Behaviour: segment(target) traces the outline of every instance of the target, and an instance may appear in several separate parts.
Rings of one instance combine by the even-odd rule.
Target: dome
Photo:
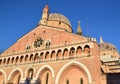
[[[108,50],[112,50],[119,51],[117,49],[113,44],[104,42],[102,43],[100,43],[100,49],[101,51]]]
[[[72,27],[70,22],[64,15],[56,13],[51,13],[48,18],[48,20],[53,20],[60,21],[65,23],[71,27]]]

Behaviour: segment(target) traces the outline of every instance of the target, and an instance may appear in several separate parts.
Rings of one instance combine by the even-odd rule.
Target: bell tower
[[[48,5],[46,5],[43,10],[42,17],[39,23],[39,24],[46,25],[48,17],[49,11]]]

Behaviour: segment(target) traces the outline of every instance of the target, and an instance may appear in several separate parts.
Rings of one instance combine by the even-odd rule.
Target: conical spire
[[[100,36],[100,44],[103,43],[104,43],[102,36]]]
[[[82,35],[82,30],[80,24],[82,22],[78,21],[78,25],[77,32],[78,35]]]
[[[44,8],[45,9],[49,10],[48,4],[46,4]]]

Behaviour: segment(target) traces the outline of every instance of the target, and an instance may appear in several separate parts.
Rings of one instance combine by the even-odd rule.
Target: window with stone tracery
[[[36,48],[40,47],[43,43],[43,39],[42,38],[38,38],[35,42],[34,40],[34,47]]]

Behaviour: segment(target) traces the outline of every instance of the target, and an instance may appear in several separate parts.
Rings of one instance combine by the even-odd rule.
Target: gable
[[[64,30],[59,29],[51,27],[45,26],[40,25],[40,26],[37,27],[33,30],[22,37],[18,40],[10,47],[4,52],[2,53],[3,57],[5,55],[9,55],[15,53],[13,54],[17,53],[26,52],[28,50],[33,51],[37,49],[41,49],[39,50],[45,49],[49,47],[49,48],[53,48],[55,47],[69,45],[75,43],[85,42],[89,39],[88,38],[81,36],[76,35],[72,33],[67,32]]]

